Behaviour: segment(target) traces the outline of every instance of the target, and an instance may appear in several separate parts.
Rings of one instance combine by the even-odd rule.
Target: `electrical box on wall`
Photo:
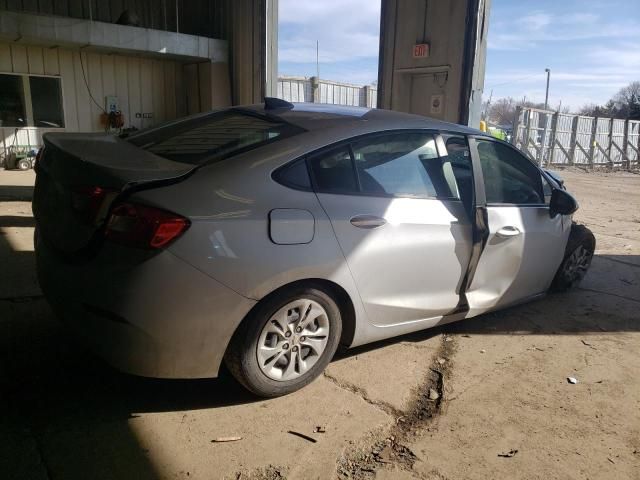
[[[105,109],[107,113],[110,113],[115,112],[119,110],[118,100],[118,96],[106,96],[105,99]]]

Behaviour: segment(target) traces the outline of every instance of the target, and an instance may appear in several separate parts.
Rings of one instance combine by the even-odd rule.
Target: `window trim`
[[[474,171],[474,175],[477,177],[482,187],[481,191],[482,199],[482,204],[487,207],[504,208],[508,207],[525,208],[542,208],[549,209],[549,205],[545,203],[533,203],[519,204],[513,203],[487,202],[486,198],[486,194],[484,186],[484,172],[481,165],[478,147],[478,141],[488,141],[503,145],[508,147],[519,155],[532,165],[546,178],[547,177],[539,166],[515,147],[509,143],[488,135],[481,135],[477,134],[467,136],[470,146],[473,139],[472,156],[476,155],[477,161],[477,168],[479,172]],[[477,201],[481,199],[476,198]]]
[[[23,90],[25,115],[28,124],[21,126],[6,126],[3,128],[31,128],[54,129],[58,129],[65,130],[68,122],[66,114],[65,105],[64,90],[63,79],[61,75],[36,74],[15,72],[0,71],[0,75],[11,75],[21,77]],[[47,126],[47,127],[38,126],[34,125],[34,115],[31,92],[30,83],[28,80],[31,77],[36,77],[53,78],[59,80],[61,105],[62,115],[64,126],[60,127]]]
[[[325,194],[346,195],[363,197],[386,198],[404,198],[420,200],[434,200],[444,202],[461,202],[461,198],[440,198],[436,196],[425,196],[371,193],[359,191],[329,191],[319,188],[310,162],[312,158],[346,146],[350,154],[352,167],[356,180],[358,188],[361,189],[360,181],[355,162],[355,156],[353,152],[352,143],[366,139],[386,136],[391,134],[415,133],[432,135],[436,145],[437,158],[443,158],[437,147],[438,141],[442,133],[449,133],[464,136],[467,134],[458,132],[445,130],[439,130],[431,128],[426,129],[412,128],[408,129],[404,129],[393,129],[377,131],[359,135],[346,139],[321,147],[291,161],[276,170],[280,170],[304,157],[306,161],[309,174],[311,179],[312,191],[318,194]]]

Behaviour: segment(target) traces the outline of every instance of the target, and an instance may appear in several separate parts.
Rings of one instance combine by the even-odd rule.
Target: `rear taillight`
[[[113,209],[108,221],[106,229],[106,237],[111,241],[138,248],[155,249],[165,247],[185,232],[190,226],[189,220],[179,215],[161,209],[133,203],[123,203],[118,205]]]
[[[71,197],[72,207],[80,219],[86,223],[101,224],[106,216],[110,203],[118,194],[117,190],[96,186],[73,187]]]

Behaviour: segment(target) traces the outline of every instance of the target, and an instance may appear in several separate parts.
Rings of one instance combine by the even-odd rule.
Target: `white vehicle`
[[[53,307],[85,342],[119,369],[145,376],[179,378],[215,377],[223,360],[241,383],[260,396],[277,396],[302,388],[322,372],[339,346],[352,347],[466,318],[542,296],[550,289],[564,290],[583,279],[596,246],[592,233],[571,223],[577,203],[556,177],[541,169],[511,145],[469,128],[396,112],[350,107],[295,104],[269,98],[265,105],[238,107],[184,119],[121,139],[104,134],[46,133],[44,151],[38,162],[33,208],[37,223],[36,254],[41,287]]]

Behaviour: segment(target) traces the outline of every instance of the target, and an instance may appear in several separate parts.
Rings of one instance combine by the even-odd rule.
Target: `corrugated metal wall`
[[[113,54],[87,53],[59,48],[48,48],[0,43],[0,73],[15,73],[59,76],[61,81],[66,131],[100,131],[104,129],[100,122],[101,109],[91,100],[83,77],[83,66],[92,95],[103,108],[106,95],[118,96],[119,106],[124,115],[126,127],[145,128],[164,121],[211,108],[206,99],[198,94],[201,76],[199,70],[205,70],[210,64],[187,65],[174,61]],[[40,139],[43,128],[27,128],[19,133],[19,144],[26,145]],[[13,142],[15,127],[0,128],[1,138]],[[184,71],[188,68],[195,69],[195,75],[187,80]],[[153,118],[136,118],[136,113],[153,113]],[[187,91],[194,100],[188,105]]]
[[[0,9],[33,13],[60,15],[73,18],[90,19],[112,23],[116,22],[123,11],[128,10],[137,14],[140,27],[171,31],[176,32],[176,1],[178,5],[178,28],[180,32],[189,34],[221,39],[228,39],[227,28],[227,12],[229,8],[228,0],[45,0],[0,0]]]

